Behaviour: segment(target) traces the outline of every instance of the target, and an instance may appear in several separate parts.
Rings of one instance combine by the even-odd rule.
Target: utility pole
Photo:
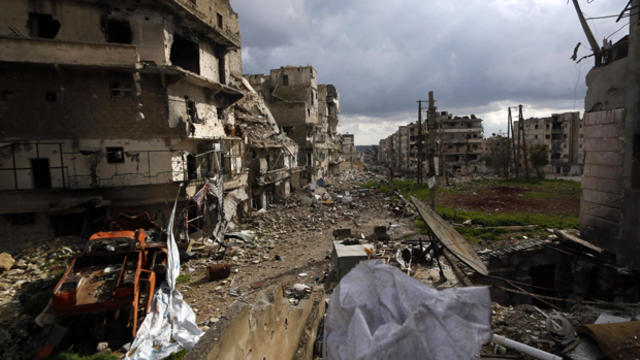
[[[529,169],[527,153],[527,149],[525,132],[524,127],[524,120],[522,110],[523,107],[520,103],[519,108],[519,126],[522,130],[522,140],[523,150],[522,148],[523,153],[525,168],[525,173],[526,179],[529,179]]]
[[[436,120],[436,110],[433,91],[429,91],[429,106],[427,115],[427,119],[429,160],[429,164],[428,181],[431,181],[431,179],[436,179],[435,161],[435,151],[436,143],[435,145],[436,136],[435,138]],[[437,180],[432,185],[429,190],[430,196],[430,205],[435,211],[435,200],[436,186]]]
[[[598,44],[595,39],[590,29],[590,28],[585,19],[578,3],[577,0],[572,0],[582,27],[593,51],[596,58],[596,64],[600,63],[598,55],[600,53],[600,49]]]
[[[511,132],[511,144],[513,149],[514,169],[515,178],[517,179],[519,176],[519,158],[516,144],[515,135],[516,137],[514,130],[511,109],[509,106],[508,111],[508,131],[510,128]],[[518,145],[519,143],[519,131],[518,133]]]
[[[418,100],[418,143],[417,148],[418,152],[417,156],[418,160],[417,169],[417,183],[422,185],[423,181],[423,171],[422,169],[423,165],[422,136],[423,138],[422,123],[422,100]]]

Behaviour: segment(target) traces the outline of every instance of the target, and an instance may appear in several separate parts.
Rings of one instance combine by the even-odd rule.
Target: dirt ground
[[[580,200],[579,195],[569,191],[537,191],[525,185],[517,186],[482,184],[474,184],[461,192],[442,192],[437,195],[436,200],[438,204],[452,207],[456,206],[458,209],[489,212],[532,213],[575,214],[579,213]]]
[[[328,192],[342,194],[347,190],[353,195],[354,207],[334,202],[330,205],[320,204],[313,206],[305,205],[301,199],[306,196],[304,191],[293,195],[288,204],[275,206],[263,214],[255,214],[241,229],[256,231],[256,239],[248,246],[233,246],[223,260],[215,261],[205,258],[194,259],[182,264],[182,274],[191,274],[188,282],[180,283],[178,288],[197,314],[198,324],[205,329],[210,323],[215,322],[236,299],[252,304],[260,290],[267,286],[277,283],[288,289],[295,283],[302,283],[310,286],[322,283],[329,274],[333,234],[334,229],[350,228],[354,236],[360,238],[372,235],[375,226],[400,225],[397,230],[409,234],[417,234],[417,229],[413,219],[395,216],[387,207],[384,197],[371,194],[363,195],[358,192],[359,184],[329,180]],[[212,263],[231,263],[232,273],[228,279],[214,281],[208,281],[206,266]]]
[[[315,190],[307,188],[297,191],[285,203],[272,205],[266,211],[254,212],[232,231],[249,230],[256,235],[251,239],[228,239],[226,251],[221,259],[218,255],[217,250],[202,244],[196,246],[191,258],[182,260],[181,273],[177,287],[196,314],[198,326],[205,331],[220,319],[233,302],[240,301],[250,304],[254,303],[262,289],[277,283],[287,290],[297,283],[323,286],[329,291],[335,283],[332,279],[330,260],[334,230],[348,228],[352,230],[352,237],[369,241],[376,226],[392,226],[391,241],[387,244],[376,243],[390,264],[400,267],[396,259],[396,250],[405,247],[400,241],[421,239],[414,214],[403,212],[401,202],[393,196],[362,186],[374,178],[374,174],[347,173],[333,179],[326,179],[327,187]],[[40,299],[21,298],[33,292],[31,283],[37,284],[41,294],[49,294],[56,274],[83,244],[76,239],[59,239],[49,244],[40,245],[37,249],[15,257],[19,264],[0,281],[0,309],[5,310],[5,316],[1,318],[0,334],[14,342],[8,347],[0,346],[0,356],[8,354],[29,353],[46,338],[46,333],[34,324],[34,318],[40,311],[25,312],[26,304]],[[577,212],[578,200],[574,193],[491,183],[483,183],[470,186],[458,186],[438,194],[438,204],[472,210],[510,212]],[[440,288],[462,286],[448,262],[441,257],[441,264],[445,278],[441,279],[435,262],[411,266],[413,277],[433,287]],[[231,264],[231,275],[225,279],[209,281],[206,267],[211,264]],[[500,313],[526,317],[519,309],[504,308]],[[48,271],[43,272],[37,263],[46,263]],[[318,201],[313,197],[319,194],[325,199],[333,200]],[[540,345],[528,337],[521,340]],[[489,345],[485,350],[488,355],[494,351]],[[123,355],[121,350],[113,349],[116,355]]]

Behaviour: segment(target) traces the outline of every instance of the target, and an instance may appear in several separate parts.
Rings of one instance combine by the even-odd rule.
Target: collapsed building
[[[263,209],[271,202],[287,198],[291,192],[292,184],[299,187],[299,178],[302,168],[297,166],[298,147],[296,143],[285,135],[277,125],[274,118],[261,97],[251,86],[247,81],[243,79],[243,84],[247,92],[245,96],[235,107],[235,115],[238,126],[247,139],[247,162],[249,169],[249,190],[251,207],[255,209]]]
[[[249,82],[264,99],[278,124],[287,135],[293,139],[298,146],[298,164],[304,167],[300,176],[300,186],[313,181],[326,177],[330,172],[340,168],[340,164],[346,161],[340,145],[340,138],[337,133],[338,115],[340,111],[338,90],[332,85],[318,84],[317,73],[316,69],[311,66],[298,67],[286,66],[278,69],[272,69],[269,75],[258,74],[245,76]]]
[[[435,131],[436,151],[436,166],[443,171],[466,174],[483,173],[485,169],[485,164],[482,158],[483,129],[482,120],[473,115],[461,117],[452,115],[447,112],[436,113],[435,121],[436,127]],[[419,146],[422,145],[423,167],[424,172],[428,167],[427,151],[429,131],[425,121],[422,125],[422,135],[420,135],[420,127],[417,122],[404,126],[400,126],[396,132],[387,138],[380,141],[378,159],[398,172],[408,174],[414,174],[418,171],[419,155]]]
[[[543,169],[545,173],[549,173],[569,175],[581,175],[584,163],[583,134],[583,125],[579,112],[568,112],[560,114],[553,114],[549,117],[541,118],[531,118],[523,120],[525,143],[529,146],[540,144],[546,145],[549,150],[548,159],[548,163]],[[514,121],[514,129],[518,129],[518,121]]]

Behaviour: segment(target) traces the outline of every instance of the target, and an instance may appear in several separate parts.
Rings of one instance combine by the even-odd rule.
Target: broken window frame
[[[219,29],[224,29],[224,19],[222,14],[218,13],[216,13],[216,15],[217,25]]]
[[[126,81],[112,81],[110,84],[110,93],[112,99],[117,98],[128,98],[132,97],[133,93],[133,83]]]

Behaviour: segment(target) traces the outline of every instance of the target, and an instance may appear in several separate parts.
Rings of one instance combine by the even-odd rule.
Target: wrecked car
[[[117,230],[97,232],[90,237],[82,254],[74,258],[54,288],[52,301],[53,309],[57,317],[62,318],[70,316],[103,313],[111,314],[115,320],[131,331],[131,335],[135,337],[138,326],[151,305],[156,284],[166,272],[166,243],[159,228],[149,220],[149,216],[145,214],[137,217],[122,216],[113,222],[110,228],[120,228],[134,225],[140,227],[136,230]]]

